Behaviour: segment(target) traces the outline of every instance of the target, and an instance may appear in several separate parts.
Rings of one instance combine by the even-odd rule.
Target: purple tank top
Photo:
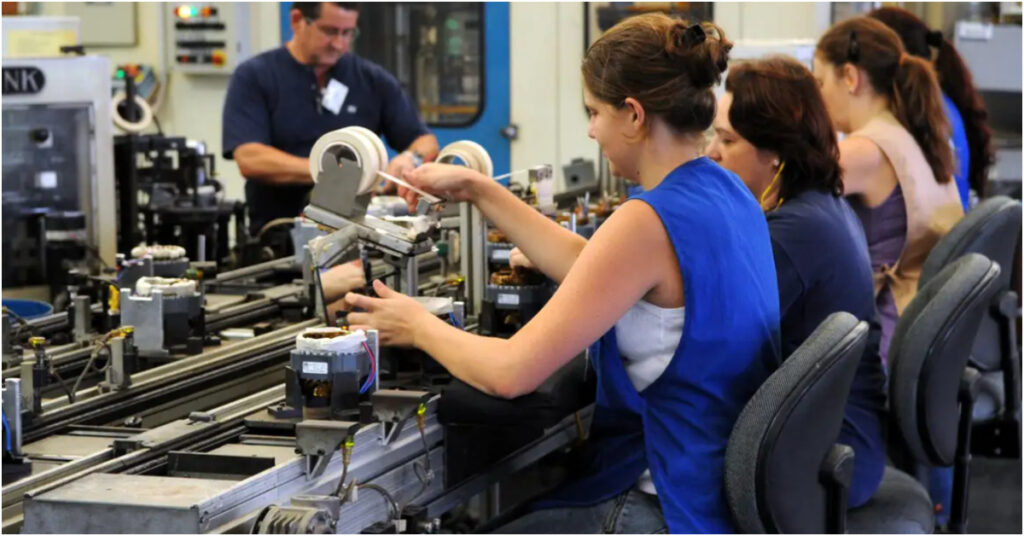
[[[850,203],[862,224],[867,242],[873,272],[879,272],[885,267],[891,267],[898,260],[906,242],[907,228],[906,206],[901,188],[898,184],[887,199],[879,206],[872,208],[866,206],[859,197],[852,198]],[[887,358],[890,340],[898,317],[897,307],[890,289],[886,287],[881,289],[875,300],[881,325],[881,340],[879,349],[883,362],[887,364]]]

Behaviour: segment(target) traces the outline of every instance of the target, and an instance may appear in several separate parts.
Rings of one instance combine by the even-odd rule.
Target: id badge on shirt
[[[325,88],[321,103],[324,108],[336,115],[339,114],[349,91],[348,87],[342,83],[332,78],[328,82]]]

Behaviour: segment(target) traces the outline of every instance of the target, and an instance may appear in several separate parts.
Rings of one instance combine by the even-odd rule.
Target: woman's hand
[[[377,329],[381,344],[392,346],[416,346],[416,330],[428,325],[436,318],[414,299],[391,289],[379,280],[374,280],[373,287],[379,298],[350,293],[345,296],[345,301],[353,308],[361,308],[366,312],[350,312],[347,317],[350,329]]]
[[[402,179],[414,186],[428,193],[454,201],[471,201],[474,194],[474,185],[480,180],[488,180],[483,175],[466,167],[457,165],[436,163],[428,163],[403,174]],[[398,195],[404,198],[409,205],[411,211],[414,211],[420,195],[410,190],[400,186],[398,190]]]
[[[515,268],[523,268],[532,270],[536,270],[536,266],[528,259],[518,247],[515,247],[510,251],[509,258],[510,267]]]

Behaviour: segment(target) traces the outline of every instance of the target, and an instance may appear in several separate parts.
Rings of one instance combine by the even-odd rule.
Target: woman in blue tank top
[[[561,285],[546,306],[511,339],[486,338],[458,330],[436,319],[412,300],[375,281],[376,298],[348,294],[348,302],[367,311],[348,315],[353,328],[378,328],[384,344],[416,346],[430,354],[455,376],[489,394],[511,398],[530,392],[585,348],[601,340],[594,359],[598,380],[588,473],[559,490],[534,511],[504,529],[510,532],[659,532],[717,533],[734,531],[724,493],[724,451],[736,417],[778,361],[778,295],[768,227],[756,201],[738,177],[701,155],[702,136],[715,115],[714,88],[725,69],[731,44],[714,24],[690,24],[659,14],[645,14],[620,22],[590,47],[583,62],[584,102],[590,116],[589,133],[609,160],[612,172],[644,187],[644,193],[620,206],[588,242],[539,214],[489,178],[462,167],[428,164],[405,176],[413,185],[450,199],[472,201],[539,269]],[[640,390],[626,368],[614,327],[636,306],[665,311],[685,310],[685,320],[657,377],[648,377]],[[651,488],[637,487],[642,475]]]
[[[856,372],[848,397],[838,442],[854,448],[854,473],[847,501],[852,508],[866,503],[880,484],[884,470],[886,450],[883,436],[886,376],[879,353],[880,328],[874,306],[874,292],[867,244],[858,219],[844,198],[836,137],[815,79],[807,67],[792,58],[781,56],[745,62],[730,69],[714,124],[715,136],[707,154],[720,165],[737,173],[760,201],[768,222],[775,258],[780,300],[782,355],[785,360],[832,313],[844,311],[872,324],[869,341]]]

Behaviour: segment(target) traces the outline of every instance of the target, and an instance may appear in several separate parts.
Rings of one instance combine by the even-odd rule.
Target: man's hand
[[[413,156],[410,152],[406,151],[395,156],[389,163],[385,172],[393,177],[402,178],[405,173],[411,171],[417,167]],[[387,180],[381,189],[381,193],[386,194],[394,193],[397,185]]]

